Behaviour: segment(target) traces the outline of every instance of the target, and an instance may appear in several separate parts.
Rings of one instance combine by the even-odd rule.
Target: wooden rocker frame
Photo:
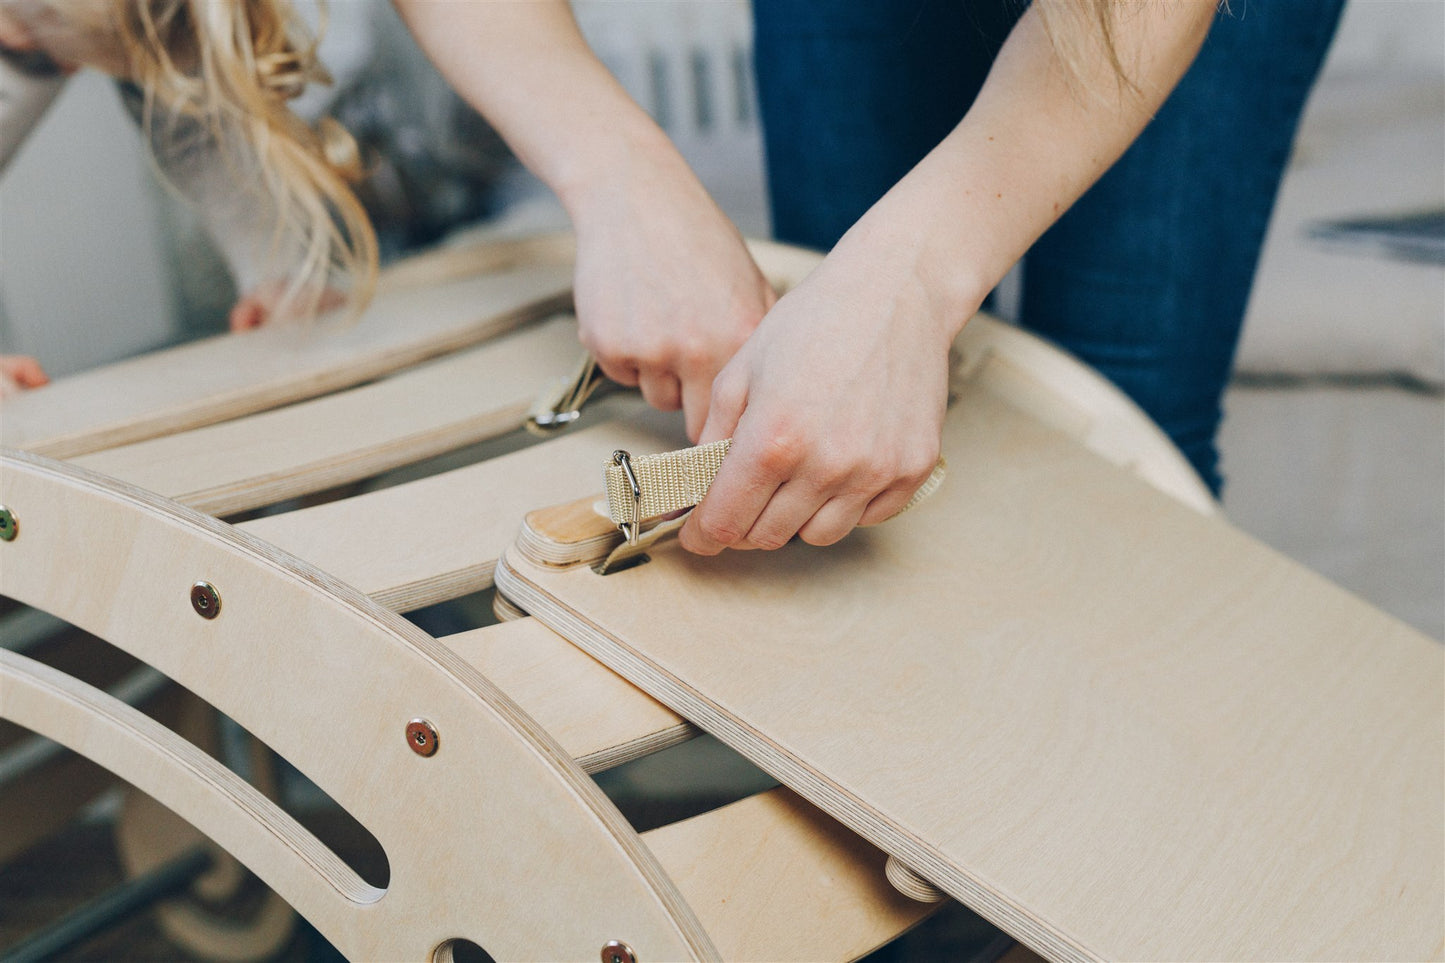
[[[484,588],[527,510],[580,499],[597,487],[596,467],[614,446],[665,447],[675,425],[602,425],[462,469],[299,511],[229,525],[216,518],[366,477],[517,429],[533,395],[577,350],[566,322],[547,322],[569,303],[570,242],[550,237],[426,255],[387,274],[377,304],[357,327],[333,333],[272,331],[185,347],[73,380],[8,406],[0,423],[0,502],[9,511],[11,539],[0,543],[0,594],[89,631],[185,686],[288,760],[370,831],[388,855],[387,885],[370,885],[269,798],[177,732],[95,684],[0,648],[0,715],[98,762],[190,823],[251,870],[351,959],[450,959],[453,940],[471,940],[498,959],[854,959],[904,931],[930,912],[933,886],[784,787],[643,835],[633,830],[587,775],[694,735],[693,723],[616,677],[533,619],[519,619],[437,640],[397,614]],[[1065,356],[1018,331],[981,316],[960,339],[957,374],[1203,514],[1215,506],[1173,447],[1118,392]],[[811,252],[758,244],[759,262],[781,288],[797,282],[818,260]],[[1087,954],[1024,932],[1030,944],[1060,958]],[[151,393],[131,389],[146,370],[176,375]]]

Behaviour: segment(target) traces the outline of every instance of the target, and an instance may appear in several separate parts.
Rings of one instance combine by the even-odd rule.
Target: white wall
[[[75,76],[0,179],[0,351],[36,355],[52,376],[78,371],[167,342],[174,328],[170,271],[162,254],[157,194],[137,132],[121,107],[112,82],[89,71]]]

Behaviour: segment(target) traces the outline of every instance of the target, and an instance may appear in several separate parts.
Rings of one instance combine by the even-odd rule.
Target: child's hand
[[[233,307],[228,316],[229,328],[233,333],[262,327],[273,321],[288,321],[341,307],[347,301],[344,292],[328,287],[324,289],[318,299],[303,290],[291,304],[283,303],[289,283],[283,279],[264,282],[242,297]]]
[[[41,387],[49,383],[49,379],[37,361],[32,357],[16,355],[0,355],[0,399],[25,389]]]

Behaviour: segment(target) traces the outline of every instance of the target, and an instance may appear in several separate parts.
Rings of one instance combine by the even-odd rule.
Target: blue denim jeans
[[[1217,495],[1221,485],[1215,441],[1225,388],[1265,230],[1303,106],[1334,32],[1344,0],[1237,0],[1219,16],[1197,60],[1146,130],[1118,163],[1035,244],[1026,257],[1020,322],[1090,363],[1121,387],[1166,431]],[[756,62],[775,235],[782,240],[828,249],[875,201],[948,133],[968,109],[1023,4],[1005,0],[754,0]]]

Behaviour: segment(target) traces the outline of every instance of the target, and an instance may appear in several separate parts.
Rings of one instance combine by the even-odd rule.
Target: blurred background
[[[1445,637],[1445,4],[1435,0],[1351,0],[1321,81],[1311,99],[1264,252],[1222,430],[1225,512],[1243,529],[1437,639]],[[222,331],[237,290],[192,211],[160,180],[112,82],[93,73],[76,76],[0,180],[0,352],[33,354],[57,377],[171,343]],[[333,112],[360,139],[372,168],[363,192],[388,259],[434,244],[567,227],[562,210],[540,184],[519,168],[486,125],[453,96],[417,50],[386,0],[332,0],[322,54],[337,84],[309,92],[298,107],[310,117]],[[750,16],[747,2],[611,2],[575,3],[584,31],[604,61],[672,136],[722,206],[748,235],[769,234],[759,123],[752,90]],[[18,873],[0,872],[0,905],[39,924],[113,869],[92,860],[109,845],[103,810]],[[663,770],[686,769],[691,794],[737,793],[757,782],[757,773],[705,738],[609,777],[608,791],[622,801],[671,778]],[[994,931],[967,914],[956,914],[891,957],[933,959],[983,953]],[[93,946],[85,958],[165,958],[174,951],[152,930]],[[328,958],[325,944],[302,941],[290,958]],[[1003,315],[1016,300],[1017,272],[998,293]]]

